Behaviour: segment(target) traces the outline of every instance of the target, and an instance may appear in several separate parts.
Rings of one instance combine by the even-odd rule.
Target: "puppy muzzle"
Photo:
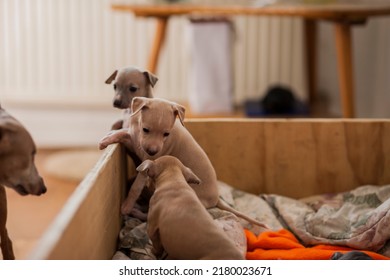
[[[122,106],[122,101],[119,99],[114,99],[113,104],[114,107],[116,108],[120,108],[121,110]]]
[[[158,152],[158,150],[154,149],[147,149],[146,151],[149,156],[155,156]]]

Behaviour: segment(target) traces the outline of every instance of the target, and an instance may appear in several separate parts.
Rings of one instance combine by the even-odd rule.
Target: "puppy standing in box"
[[[252,223],[261,227],[268,228],[267,226],[237,211],[230,207],[219,198],[216,173],[209,159],[206,154],[189,132],[185,129],[183,124],[185,112],[185,108],[178,104],[163,99],[135,97],[132,102],[132,114],[130,117],[130,125],[128,129],[123,129],[111,132],[102,139],[99,144],[99,149],[104,149],[109,145],[115,143],[122,143],[129,150],[135,153],[141,161],[148,159],[155,159],[164,155],[170,155],[178,158],[184,165],[189,167],[198,175],[202,182],[200,185],[191,185],[203,205],[207,208],[216,207],[230,212]],[[143,188],[139,188],[131,187],[127,198],[122,206],[122,214],[128,214],[132,210],[136,200],[141,194]]]
[[[149,176],[153,181],[155,190],[150,200],[149,207],[147,227],[147,231],[153,245],[155,255],[160,256],[165,250],[170,258],[175,259],[200,260],[209,260],[213,259],[218,260],[226,259],[243,260],[246,252],[241,252],[227,236],[223,230],[217,226],[207,211],[197,197],[196,192],[187,184],[190,183],[199,185],[201,181],[191,170],[183,165],[177,158],[170,156],[163,156],[153,161],[149,160],[144,161],[137,169],[140,173],[138,176]]]
[[[46,190],[43,180],[39,175],[34,162],[34,156],[36,152],[36,148],[33,139],[29,133],[16,119],[11,116],[0,106],[0,234],[2,255],[4,259],[15,259],[12,244],[6,228],[7,212],[7,201],[4,186],[12,188],[21,195],[28,195],[26,194],[39,195],[44,194]]]

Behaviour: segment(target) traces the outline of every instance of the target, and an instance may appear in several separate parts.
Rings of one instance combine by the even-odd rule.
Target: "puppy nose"
[[[155,149],[149,149],[146,151],[148,154],[148,155],[152,156],[156,155],[158,151]]]
[[[121,107],[121,103],[122,103],[120,99],[115,99],[113,102],[114,107]]]

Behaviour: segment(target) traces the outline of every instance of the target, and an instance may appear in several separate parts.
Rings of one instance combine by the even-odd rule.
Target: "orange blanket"
[[[284,260],[329,260],[334,252],[339,252],[343,253],[354,250],[347,247],[328,245],[318,245],[311,247],[305,247],[301,244],[299,242],[292,233],[285,229],[280,230],[276,232],[264,232],[257,236],[245,228],[245,232],[247,240],[247,251],[246,258],[249,260],[275,260],[279,259]],[[375,259],[382,260],[389,260],[389,258],[374,252],[368,251],[362,251]]]

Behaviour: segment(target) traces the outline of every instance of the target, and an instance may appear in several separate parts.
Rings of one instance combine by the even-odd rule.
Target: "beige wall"
[[[112,11],[110,7],[111,0],[0,0],[2,40],[0,51],[1,62],[0,69],[0,87],[3,102],[50,102],[106,105],[111,102],[112,88],[104,84],[105,79],[116,69],[128,65],[145,67],[154,31],[154,21],[149,19],[136,19],[130,14]],[[264,92],[270,83],[279,82],[290,84],[303,99],[306,95],[303,73],[301,21],[294,19],[235,17],[234,22],[236,32],[233,57],[235,66],[234,71],[235,101],[239,103],[249,97],[255,97]],[[172,18],[169,25],[167,41],[161,57],[157,75],[161,78],[156,87],[156,95],[161,97],[183,102],[187,100],[190,75],[189,70],[191,56],[188,37],[190,37],[187,18]]]

